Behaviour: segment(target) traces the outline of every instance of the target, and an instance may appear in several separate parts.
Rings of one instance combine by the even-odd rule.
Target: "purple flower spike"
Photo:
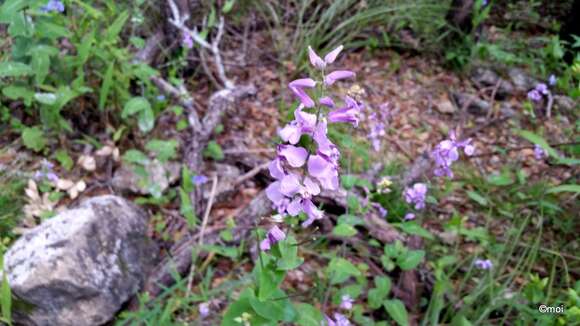
[[[329,112],[328,117],[328,121],[334,123],[349,123],[353,124],[353,126],[357,127],[359,122],[360,107],[356,101],[346,95],[345,100],[347,106],[343,108]]]
[[[337,71],[334,71],[327,75],[324,80],[325,85],[329,86],[334,84],[336,81],[344,79],[353,78],[355,77],[355,73],[351,71],[341,70]]]
[[[320,99],[319,102],[320,104],[326,106],[330,108],[334,108],[335,107],[335,103],[334,102],[331,98],[327,96]]]
[[[307,155],[308,157],[308,152],[304,148],[291,145],[278,145],[278,155],[286,160],[290,166],[297,168],[303,166],[306,161]]]
[[[404,221],[408,221],[413,220],[416,218],[415,214],[411,213],[406,213],[404,217]]]
[[[534,155],[536,159],[536,160],[540,160],[546,157],[546,153],[542,147],[538,145],[535,145],[534,150]]]
[[[321,155],[311,155],[308,161],[308,170],[309,174],[318,180],[324,189],[333,190],[338,190],[338,172],[335,164],[329,161],[328,159]]]
[[[479,269],[485,270],[489,270],[493,268],[493,263],[488,259],[484,260],[480,259],[476,259],[474,262],[474,266]]]
[[[286,234],[277,226],[273,226],[268,232],[265,239],[260,243],[260,248],[262,251],[266,251],[270,250],[272,246],[278,242],[283,240],[286,238]]]
[[[414,204],[416,209],[421,209],[425,207],[425,199],[427,191],[427,186],[422,183],[415,183],[412,188],[407,188],[404,192],[404,197],[406,202],[410,204]]]
[[[289,87],[291,90],[305,107],[308,108],[314,107],[315,105],[314,101],[312,100],[304,90],[304,88],[312,88],[316,86],[316,82],[310,78],[303,79],[298,79],[293,81],[289,83]]]
[[[305,133],[312,133],[316,125],[316,115],[302,111],[305,105],[300,104],[298,108],[294,111],[295,119],[283,128],[279,133],[280,137],[291,144],[295,144],[299,142],[301,136]]]
[[[340,308],[344,309],[345,310],[351,310],[353,306],[354,300],[349,296],[351,295],[346,294],[341,297],[341,301]]]
[[[327,64],[329,64],[333,63],[336,59],[339,53],[343,50],[343,46],[341,45],[336,48],[327,54],[324,58],[324,60],[319,56],[316,53],[312,48],[310,45],[308,48],[309,60],[313,66],[321,70],[325,68]]]

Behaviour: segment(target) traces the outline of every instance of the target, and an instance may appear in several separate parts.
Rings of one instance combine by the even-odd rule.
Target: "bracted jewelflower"
[[[276,243],[285,239],[286,235],[279,227],[275,225],[268,232],[265,239],[261,241],[260,245],[260,249],[263,251],[267,251],[271,249],[272,246],[276,244]]]
[[[453,177],[453,173],[451,169],[452,164],[459,159],[459,154],[458,149],[463,148],[465,154],[469,156],[473,155],[475,151],[474,147],[471,143],[471,139],[467,139],[463,141],[457,141],[455,133],[452,131],[449,136],[450,140],[444,140],[437,145],[431,155],[435,162],[436,167],[433,173],[437,176],[442,176],[444,175],[451,178]]]
[[[332,111],[328,112],[328,121],[332,123],[351,123],[355,127],[357,127],[359,122],[359,117],[361,109],[359,104],[355,100],[348,96],[345,96],[345,102],[346,106],[342,108]]]
[[[334,71],[325,76],[324,81],[324,82],[326,86],[330,86],[334,84],[338,80],[354,78],[356,76],[354,72],[345,70],[337,70],[339,71]]]
[[[324,58],[324,60],[318,56],[311,46],[308,47],[308,49],[309,59],[312,65],[321,70],[325,68],[327,64],[329,64],[333,63],[336,59],[339,53],[343,50],[343,46],[341,45],[336,48],[327,54]]]
[[[550,86],[554,86],[556,84],[557,80],[556,76],[553,74],[552,73],[549,77],[548,82]]]
[[[294,113],[295,119],[278,132],[282,140],[294,145],[298,143],[302,134],[308,134],[312,133],[316,125],[316,115],[309,113],[303,111],[304,105],[301,103]]]

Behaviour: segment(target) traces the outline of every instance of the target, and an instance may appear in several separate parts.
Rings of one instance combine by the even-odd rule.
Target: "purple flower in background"
[[[332,111],[328,113],[328,121],[332,123],[350,123],[357,128],[359,121],[359,116],[361,109],[357,102],[349,96],[345,96],[345,102],[346,106],[342,108]]]
[[[539,145],[535,145],[534,150],[534,155],[537,160],[540,160],[546,157],[546,153],[544,149],[540,146]]]
[[[542,98],[542,96],[540,92],[539,93],[536,89],[532,89],[534,90],[529,91],[527,95],[527,98],[532,101],[537,102],[539,102]]]
[[[204,318],[208,316],[210,311],[209,310],[209,304],[206,302],[200,303],[198,309],[201,317]]]
[[[488,259],[484,260],[480,259],[476,259],[474,262],[474,266],[477,268],[484,270],[490,270],[492,267],[493,269],[493,263]]]
[[[329,316],[325,315],[326,322],[328,326],[350,326],[351,324],[347,318],[343,315],[339,313],[334,313],[334,315],[333,315],[335,320],[332,320]]]
[[[368,122],[370,126],[370,131],[367,136],[370,141],[374,151],[378,152],[380,150],[381,140],[386,134],[385,130],[387,121],[390,117],[390,109],[388,103],[384,103],[379,106],[379,110],[371,112],[367,117]]]
[[[324,83],[328,86],[333,85],[336,81],[344,79],[353,78],[356,76],[354,72],[350,71],[342,70],[337,70],[339,71],[334,71],[329,74],[325,76]]]
[[[406,221],[410,221],[415,219],[416,218],[415,214],[411,213],[406,213],[403,220]]]
[[[557,80],[556,76],[553,74],[552,73],[549,77],[548,82],[550,86],[554,86],[556,84]]]
[[[65,7],[63,3],[61,1],[57,0],[49,0],[47,4],[41,7],[40,10],[45,13],[56,12],[62,13],[65,11]]]
[[[312,65],[319,69],[323,69],[325,68],[327,64],[329,64],[333,63],[336,59],[339,53],[343,50],[343,46],[341,45],[336,48],[327,54],[324,58],[324,60],[318,56],[311,46],[308,47],[308,49],[309,59]]]
[[[205,183],[209,180],[206,176],[202,175],[195,175],[191,177],[191,179],[192,183],[197,186],[203,185]]]
[[[483,0],[482,3],[482,7],[484,7],[488,5],[488,0]]]
[[[316,82],[310,78],[305,78],[303,79],[298,79],[293,81],[289,83],[289,88],[306,108],[310,108],[315,106],[314,102],[305,91],[304,88],[313,88],[316,86]]]
[[[387,217],[388,213],[388,209],[387,211],[381,204],[377,203],[372,203],[372,207],[373,206],[378,210],[381,217],[383,218]]]
[[[272,246],[278,242],[283,240],[286,238],[286,234],[277,226],[273,226],[268,232],[265,239],[260,243],[260,248],[262,251],[266,251],[270,250]]]
[[[459,149],[463,148],[465,154],[469,156],[473,155],[475,148],[471,143],[471,139],[467,139],[463,141],[457,141],[456,136],[454,132],[450,132],[450,140],[445,140],[439,143],[431,154],[436,166],[434,173],[437,176],[442,176],[444,175],[451,178],[453,177],[453,173],[451,169],[452,164],[459,159]]]
[[[549,91],[547,85],[544,83],[539,83],[536,87],[535,89],[540,93],[544,95],[548,95]]]
[[[316,125],[316,115],[302,111],[305,105],[300,104],[294,113],[295,119],[283,128],[279,132],[280,137],[285,141],[289,142],[290,144],[294,144],[298,143],[302,134],[314,132],[313,131]]]
[[[191,36],[189,35],[190,34],[184,33],[182,37],[182,46],[186,48],[191,49],[193,48],[193,40]]]
[[[41,165],[40,170],[36,171],[33,178],[36,180],[47,180],[52,182],[56,182],[59,178],[57,174],[53,172],[54,164],[45,159],[43,159],[40,164]]]
[[[415,183],[412,188],[408,188],[404,191],[404,195],[405,201],[409,204],[414,204],[416,209],[421,209],[425,207],[425,199],[427,191],[427,186],[422,183]]]
[[[345,310],[351,310],[353,306],[354,300],[347,294],[346,294],[341,297],[341,301],[340,308],[341,308]]]

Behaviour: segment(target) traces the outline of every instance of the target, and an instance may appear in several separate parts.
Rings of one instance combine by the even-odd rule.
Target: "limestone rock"
[[[45,326],[69,326],[101,325],[109,321],[127,300],[139,291],[152,264],[156,252],[154,243],[146,237],[147,216],[144,211],[120,197],[107,195],[89,199],[76,208],[64,211],[27,232],[11,246],[4,256],[6,277],[17,300],[15,316],[17,324]]]
[[[526,92],[535,87],[539,82],[538,80],[528,75],[524,70],[517,68],[513,68],[509,70],[508,74],[510,78],[512,83],[517,91],[522,92]]]
[[[482,67],[475,67],[471,72],[471,80],[475,83],[482,86],[487,87],[495,87],[500,80],[501,82],[499,85],[497,90],[496,95],[501,97],[509,95],[514,92],[514,86],[510,82],[505,80],[500,77],[497,73],[490,69]]]
[[[145,166],[145,171],[147,176],[138,174],[132,165],[124,164],[116,170],[112,180],[112,184],[114,188],[122,192],[130,192],[136,194],[146,195],[155,193],[162,194],[170,185],[178,180],[180,171],[180,164],[173,162],[168,162],[163,164],[157,160],[153,160]]]

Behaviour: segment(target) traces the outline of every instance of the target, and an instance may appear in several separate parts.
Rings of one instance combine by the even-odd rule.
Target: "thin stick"
[[[207,207],[206,208],[199,235],[198,247],[201,248],[203,245],[204,236],[206,229],[209,217],[214,200],[217,186],[217,174],[213,174],[212,187]],[[187,298],[191,293],[191,289],[193,281],[195,270],[195,261],[192,260],[192,262],[188,279],[186,294]]]
[[[271,162],[266,162],[256,167],[244,174],[239,177],[234,181],[233,186],[235,187],[240,184],[247,180],[252,178],[262,171],[262,170],[267,168],[270,163]]]

